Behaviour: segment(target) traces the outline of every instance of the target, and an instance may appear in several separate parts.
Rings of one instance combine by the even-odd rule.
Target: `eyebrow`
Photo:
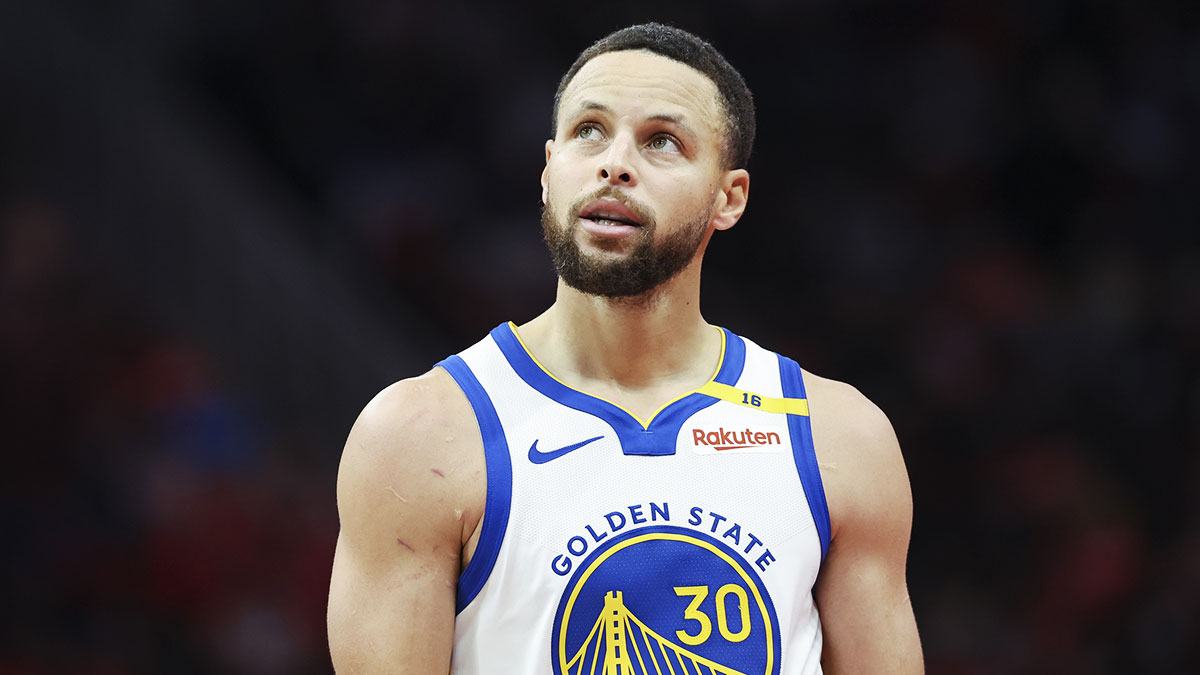
[[[689,133],[693,133],[689,125],[684,122],[682,116],[666,114],[655,114],[646,119],[653,121],[657,121],[670,123],[680,127]],[[592,101],[583,101],[579,107],[579,112],[586,111],[597,111],[609,114],[613,114],[613,110],[607,106],[601,103]],[[580,114],[577,111],[576,115]]]

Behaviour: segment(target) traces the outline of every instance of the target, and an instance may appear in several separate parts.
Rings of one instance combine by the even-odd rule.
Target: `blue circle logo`
[[[710,672],[725,675],[779,675],[779,630],[775,611],[767,591],[752,566],[726,544],[693,530],[670,526],[650,526],[616,536],[583,560],[570,580],[558,606],[552,636],[552,661],[556,675],[591,673],[609,675]]]

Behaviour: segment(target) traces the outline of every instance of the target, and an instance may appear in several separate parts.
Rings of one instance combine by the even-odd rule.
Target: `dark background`
[[[502,320],[526,321],[552,301],[554,278],[539,235],[539,176],[556,80],[582,48],[616,27],[653,18],[705,35],[744,73],[760,110],[750,207],[738,227],[715,238],[705,265],[704,314],[823,375],[851,382],[888,411],[905,449],[916,502],[909,582],[930,673],[1200,673],[1200,241],[1199,172],[1200,30],[1187,3],[754,0],[740,4],[412,3],[365,0],[83,0],[0,4],[0,416],[6,446],[0,502],[4,581],[0,673],[328,673],[323,613],[337,523],[333,489],[341,444],[359,409],[379,389],[469,345]]]

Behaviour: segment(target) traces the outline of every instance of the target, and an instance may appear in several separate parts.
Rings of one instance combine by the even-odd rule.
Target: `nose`
[[[632,143],[627,139],[620,137],[613,141],[604,157],[602,162],[598,169],[598,179],[609,184],[630,187],[635,186],[637,177],[632,165]]]

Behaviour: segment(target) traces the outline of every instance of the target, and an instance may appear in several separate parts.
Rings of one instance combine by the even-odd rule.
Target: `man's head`
[[[685,32],[655,24],[620,30],[585,50],[563,79],[555,101],[555,137],[546,143],[546,167],[543,173],[543,230],[561,280],[568,286],[588,294],[617,298],[647,295],[689,267],[698,273],[698,262],[713,230],[733,227],[745,208],[749,178],[744,166],[753,134],[753,106],[741,78],[709,44]],[[736,93],[732,97],[722,92],[722,81]]]
[[[652,22],[628,27],[612,33],[596,42],[582,52],[561,79],[555,94],[552,115],[552,133],[556,134],[562,97],[565,90],[583,66],[597,56],[611,52],[645,50],[684,64],[703,74],[716,85],[724,118],[723,168],[746,168],[751,153],[756,131],[755,109],[752,95],[740,73],[708,42],[689,32],[670,26]]]

